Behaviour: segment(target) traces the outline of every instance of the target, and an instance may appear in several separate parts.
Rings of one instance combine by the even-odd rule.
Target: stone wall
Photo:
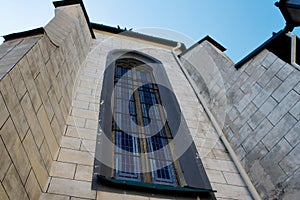
[[[39,199],[42,192],[46,192],[49,183],[50,175],[49,175],[53,160],[57,159],[61,138],[65,131],[67,118],[71,108],[74,84],[79,70],[89,50],[91,42],[91,37],[83,13],[79,5],[66,8],[56,8],[56,16],[45,28],[46,32],[42,35],[27,37],[5,42],[0,48],[1,55],[0,65],[7,66],[5,71],[1,73],[0,90],[0,193],[1,199]]]
[[[261,195],[266,198],[293,199],[299,195],[299,168],[300,164],[298,156],[300,152],[299,137],[300,129],[300,82],[300,72],[290,65],[286,63],[269,51],[265,50],[244,65],[238,72],[234,82],[228,90],[229,103],[225,129],[227,136],[243,163],[247,172]],[[298,182],[298,184],[293,183]]]
[[[267,50],[261,52],[238,70],[235,70],[233,66],[227,60],[223,53],[219,52],[210,44],[208,42],[198,45],[191,54],[200,54],[204,52],[212,52],[205,55],[205,59],[199,59],[193,62],[193,67],[186,65],[185,66],[190,73],[195,69],[199,72],[204,71],[215,74],[216,67],[219,71],[215,77],[208,77],[208,81],[218,85],[217,82],[223,82],[226,95],[225,116],[224,126],[221,126],[224,132],[245,168],[250,178],[260,194],[265,199],[298,199],[300,191],[299,167],[300,165],[299,159],[300,147],[299,143],[300,139],[300,128],[299,124],[300,114],[300,72]],[[220,114],[216,113],[216,108],[210,103],[222,100],[216,95],[210,92],[209,101],[205,98],[216,119],[219,119]],[[203,82],[199,81],[196,76],[194,80],[201,91]],[[210,89],[209,83],[205,82]]]

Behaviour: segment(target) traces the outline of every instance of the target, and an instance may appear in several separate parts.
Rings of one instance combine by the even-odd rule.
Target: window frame
[[[155,162],[160,162],[170,163],[171,166],[167,165],[170,178],[169,181],[166,179],[161,179],[157,177],[157,171],[153,171],[139,174],[135,177],[130,178],[119,176],[119,171],[116,169],[116,163],[112,163],[115,167],[113,171],[111,176],[121,180],[135,180],[148,183],[167,185],[175,186],[179,185],[178,180],[178,175],[177,171],[181,171],[179,165],[175,165],[172,152],[169,146],[167,148],[163,153],[167,153],[169,156],[169,158],[165,157],[160,157],[160,158],[144,153],[148,152],[151,147],[150,140],[155,138],[147,138],[145,137],[147,134],[145,129],[139,129],[137,135],[143,136],[138,138],[137,147],[143,155],[139,156],[132,155],[137,159],[141,160],[135,162],[140,164],[140,169],[146,169],[147,172],[151,169]],[[148,92],[155,95],[154,99],[157,104],[161,104],[159,89],[157,85],[153,76],[152,69],[144,63],[134,58],[124,58],[116,60],[115,66],[114,81],[117,82],[118,67],[122,68],[126,68],[130,70],[131,80],[131,85],[126,86],[128,83],[118,85],[118,88],[131,88],[136,87],[139,89],[133,93],[134,97],[136,117],[137,122],[143,126],[141,127],[145,127],[144,120],[151,117],[145,117],[143,113],[143,105],[148,105],[147,102],[143,102],[140,98],[142,93],[144,95],[142,88],[137,86],[142,83],[147,83],[147,81],[150,81],[153,92]],[[166,118],[165,114],[162,109],[158,108],[158,121],[167,122],[163,127],[163,131],[165,135],[161,141],[163,141],[169,144],[170,140],[173,139],[172,135],[168,126],[168,122]],[[113,118],[112,127],[112,139],[114,144],[116,145],[112,153],[113,157],[113,162],[116,161],[118,156],[127,156],[127,154],[116,152],[117,132],[121,132],[117,128],[117,124]],[[117,113],[122,115],[122,111],[117,111],[118,99],[124,99],[118,95],[120,94],[114,93],[114,105],[113,111],[114,115]],[[138,73],[142,73],[143,72],[149,76],[149,80],[143,80],[138,77]]]
[[[168,113],[168,122],[171,134],[174,138],[178,131],[185,135],[186,141],[192,141],[192,143],[184,153],[174,162],[176,170],[181,169],[177,171],[178,183],[179,183],[178,187],[163,185],[140,183],[138,188],[132,181],[115,180],[112,175],[110,167],[112,163],[112,156],[105,153],[112,152],[112,148],[103,139],[103,134],[108,140],[112,140],[111,132],[112,122],[111,103],[110,99],[114,88],[114,79],[113,79],[116,61],[119,59],[128,58],[134,58],[148,65],[152,69],[153,75],[158,83],[163,83],[172,89],[166,72],[162,63],[158,60],[146,54],[137,51],[127,50],[122,50],[118,49],[108,53],[106,63],[100,100],[99,125],[98,129],[97,142],[95,154],[92,187],[93,190],[101,190],[101,185],[109,185],[117,188],[121,187],[122,188],[125,183],[127,189],[138,190],[142,188],[147,187],[149,190],[164,194],[168,192],[173,196],[177,194],[182,194],[186,196],[193,196],[208,197],[214,199],[214,194],[208,178],[204,169],[201,159],[200,159],[195,145],[184,118],[181,113],[179,104],[174,93],[169,93],[165,91],[165,88],[158,86],[159,88],[162,105]],[[175,155],[178,151],[177,146],[182,145],[175,142],[174,145],[174,149]],[[180,130],[178,130],[178,117],[180,121]],[[101,158],[101,162],[97,159],[97,158]],[[102,164],[104,159],[106,164]],[[151,66],[155,63],[155,67]],[[198,177],[194,175],[198,173]],[[162,190],[158,188],[163,188]]]

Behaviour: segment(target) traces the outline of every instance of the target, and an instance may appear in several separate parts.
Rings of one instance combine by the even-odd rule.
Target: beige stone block
[[[89,102],[80,100],[73,100],[72,103],[72,107],[75,108],[85,109],[88,110],[89,106]]]
[[[213,189],[218,191],[219,192],[215,193],[216,197],[219,198],[235,199],[252,200],[252,199],[247,189],[248,188],[243,187],[230,185],[217,183],[211,183]]]
[[[36,179],[34,172],[33,173],[32,169],[29,175],[26,183],[25,188],[30,199],[39,199],[42,193],[41,189]]]
[[[7,109],[3,98],[1,92],[0,93],[0,109],[1,107],[0,112],[0,127],[2,127],[4,123],[7,119],[9,117],[9,113]]]
[[[69,116],[67,120],[67,125],[77,127],[81,127],[81,128],[85,127],[86,119],[86,118],[75,117],[73,116]]]
[[[96,141],[92,140],[89,140],[83,139],[81,143],[80,150],[83,151],[95,152],[96,145]]]
[[[75,137],[85,139],[92,140],[96,140],[97,134],[97,132],[98,131],[89,129],[76,127],[70,126],[67,127],[66,136],[68,136]]]
[[[4,125],[2,129],[0,130],[0,134],[2,138],[6,148],[16,168],[23,183],[25,183],[26,179],[27,178],[30,171],[30,163],[27,156],[25,152],[22,144],[14,126],[14,125],[10,118]]]
[[[94,199],[96,198],[96,191],[92,191],[91,188],[91,182],[80,181],[67,179],[57,178],[52,178],[51,182],[50,183],[49,190],[48,188],[49,193],[53,193],[57,194],[68,195],[75,197],[85,198]]]
[[[89,181],[93,180],[92,179],[93,168],[92,166],[78,165],[77,166],[75,177],[76,180]]]
[[[69,115],[69,112],[70,108],[67,108],[65,101],[66,99],[68,99],[63,97],[59,103],[60,108],[62,112],[64,119],[65,123],[66,122]]]
[[[86,152],[69,149],[61,148],[60,153],[58,159],[58,161],[74,163],[85,165],[93,165],[94,157],[94,155],[89,152]]]
[[[45,164],[48,174],[50,173],[51,168],[53,161],[49,148],[46,141],[44,140],[42,144],[40,149],[40,153]]]
[[[37,146],[34,141],[34,139],[31,132],[29,131],[25,138],[23,142],[23,144],[28,156],[33,170],[36,176],[38,182],[43,192],[45,192],[46,191],[49,179],[49,177],[45,166],[42,158],[39,151]]]
[[[43,193],[40,198],[39,200],[70,200],[70,197],[68,196],[63,195],[51,194],[47,193]]]
[[[52,165],[51,171],[50,172],[50,176],[65,178],[73,179],[75,173],[76,165],[76,164],[67,163],[54,161]]]
[[[233,185],[241,186],[245,186],[245,184],[240,174],[234,173],[223,172],[225,178],[228,184]]]
[[[213,149],[212,151],[216,159],[218,159],[231,160],[229,153],[222,150],[217,149]]]
[[[205,169],[209,169],[221,171],[230,172],[237,172],[237,170],[233,162],[231,161],[224,160],[220,160],[208,158],[203,158],[202,161],[204,165]]]
[[[98,101],[98,103],[94,103],[90,102],[89,105],[89,110],[97,112],[99,112],[99,105],[100,105]],[[100,97],[99,98],[100,100]]]
[[[29,200],[29,199],[26,192],[21,180],[14,166],[15,165],[11,165],[2,183],[5,190],[10,199],[25,200]]]
[[[48,52],[50,49],[49,50],[47,49],[52,47],[49,44],[47,36],[46,35],[44,36],[39,40],[38,45],[40,49],[41,53],[45,63],[48,61],[49,57],[49,52]]]
[[[148,195],[143,196],[145,195],[133,194],[129,194],[125,193],[123,196],[123,199],[126,200],[149,200],[149,199]],[[172,198],[164,198],[161,200],[170,200],[174,198]],[[153,200],[158,200],[161,198],[153,198]]]
[[[54,116],[51,122],[51,127],[54,134],[58,143],[61,143],[62,136],[64,133],[64,131],[61,131],[60,126],[56,117],[57,116]]]
[[[207,169],[205,170],[210,181],[211,182],[220,183],[224,183],[225,185],[226,181],[224,177],[222,172],[220,171]]]
[[[45,138],[52,156],[53,160],[55,160],[56,159],[59,148],[58,141],[57,143],[56,138],[52,130],[49,120],[48,120],[46,112],[43,106],[42,105],[37,114],[37,117],[40,123],[42,129],[44,133]]]
[[[22,76],[18,67],[19,66],[15,67],[14,67],[12,71],[9,74],[13,84],[16,91],[16,93],[19,99],[21,99],[24,94],[25,94],[26,90],[27,90]]]
[[[92,89],[88,88],[81,87],[77,87],[76,92],[77,93],[79,94],[92,95]]]
[[[96,130],[97,130],[98,126],[98,121],[96,120],[87,119],[85,126],[85,128]]]
[[[81,139],[79,138],[70,137],[66,136],[63,136],[62,139],[60,146],[66,148],[78,150],[80,149],[81,141]]]
[[[54,71],[54,66],[57,66],[53,64],[53,60],[50,59],[46,64],[46,68],[49,76],[50,77],[51,85],[55,93],[56,98],[59,100],[61,99],[62,95],[62,93],[57,81],[55,72]]]
[[[29,127],[20,104],[20,103],[16,94],[9,76],[4,77],[0,82],[0,90],[1,92],[7,108],[15,125],[19,135],[20,139],[22,140],[26,134],[27,131]]]
[[[45,67],[41,67],[40,72],[40,74],[42,78],[42,80],[45,86],[46,90],[47,93],[51,87],[51,81],[47,71],[46,66]]]
[[[0,181],[0,194],[1,200],[9,200],[9,199]]]
[[[37,46],[39,45],[35,45],[26,55],[24,59],[27,59],[29,68],[34,79],[35,79],[39,72],[39,68],[40,69],[38,65],[36,64],[39,63],[38,59],[42,59],[41,56],[38,51],[37,51],[39,47]]]
[[[85,198],[83,198],[71,197],[71,200],[88,200]],[[89,198],[89,200],[90,200],[90,199]]]
[[[106,192],[107,191],[98,191],[97,194],[97,200],[107,200],[118,199],[122,200],[121,199],[123,200],[124,198],[124,194],[122,193]]]
[[[9,167],[11,164],[11,160],[2,140],[0,138],[0,167],[1,165],[0,170],[0,181],[2,181],[6,173],[9,168]],[[1,130],[0,132],[1,134]]]
[[[100,100],[94,96],[90,95],[78,94],[76,94],[75,99],[77,102],[78,100],[81,101],[96,103],[99,103]]]
[[[86,110],[77,108],[73,108],[72,111],[71,115],[73,116],[85,118],[93,120],[97,120],[98,118],[99,113],[94,111]]]
[[[37,116],[33,109],[31,101],[29,97],[28,93],[26,93],[21,101],[21,105],[24,111],[25,115],[30,127],[36,143],[37,144],[39,148],[40,147],[44,138],[44,135],[38,120],[37,117]]]
[[[53,110],[58,122],[61,133],[64,131],[66,121],[65,120],[63,116],[63,114],[58,103],[58,100],[57,99],[53,88],[50,88],[49,92],[48,93]]]
[[[54,114],[54,112],[48,95],[47,90],[44,83],[42,79],[43,79],[41,74],[39,74],[35,80],[37,87],[38,90],[41,97],[42,102],[47,114],[49,120],[51,120]]]
[[[28,64],[26,59],[22,59],[21,62],[19,62],[18,66],[20,70],[24,81],[29,94],[31,99],[34,110],[37,112],[42,102],[40,97],[36,86]]]

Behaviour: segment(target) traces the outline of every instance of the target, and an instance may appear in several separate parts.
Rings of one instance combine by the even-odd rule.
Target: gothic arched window
[[[101,190],[101,185],[144,191],[174,195],[178,193],[192,196],[213,197],[213,191],[210,184],[183,116],[165,70],[161,62],[147,55],[134,51],[115,50],[109,53],[103,79],[103,83],[100,102],[99,125],[95,155],[92,188],[96,190]]]
[[[163,184],[177,186],[177,181],[172,156],[167,141],[173,138],[169,131],[168,125],[163,125],[166,118],[162,109],[156,105],[161,105],[159,90],[154,80],[151,70],[143,63],[135,59],[118,59],[116,63],[114,79],[115,80],[113,120],[112,127],[113,140],[115,145],[114,152],[114,159],[115,175],[116,179],[141,181],[151,183]],[[151,107],[153,111],[152,117],[149,111]],[[126,108],[130,111],[126,114]]]

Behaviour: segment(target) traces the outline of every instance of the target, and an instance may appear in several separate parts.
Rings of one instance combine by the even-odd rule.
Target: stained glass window
[[[115,82],[114,107],[114,113],[112,129],[115,147],[114,152],[115,178],[123,180],[143,181],[143,182],[176,186],[178,185],[174,165],[172,161],[172,155],[168,143],[171,138],[167,124],[163,124],[164,114],[163,110],[157,105],[161,105],[158,87],[155,83],[152,73],[147,67],[142,67],[143,63],[133,59],[121,59],[116,61],[116,65],[114,77]]]

